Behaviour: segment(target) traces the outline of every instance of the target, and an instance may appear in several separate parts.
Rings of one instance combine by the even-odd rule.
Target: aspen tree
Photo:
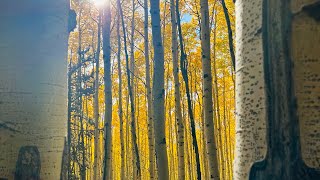
[[[0,38],[0,135],[0,179],[19,179],[23,178],[32,179],[53,179],[60,177],[60,173],[62,161],[62,155],[66,133],[67,111],[67,66],[68,18],[69,6],[68,1],[61,0],[44,2],[29,0],[21,2],[16,0],[4,0],[0,2],[0,19],[1,23]]]
[[[94,178],[98,179],[100,176],[100,160],[99,156],[100,158],[99,146],[100,148],[99,142],[100,136],[99,123],[99,77],[100,62],[101,36],[101,18],[102,14],[100,9],[99,14],[98,20],[97,27],[98,25],[97,42],[97,47],[95,57],[95,70],[94,89],[95,89],[94,94],[94,117],[95,121],[94,138],[94,170]]]
[[[121,157],[121,170],[120,177],[121,179],[125,179],[125,156],[124,139],[123,124],[124,124],[123,120],[123,116],[122,93],[122,77],[121,58],[121,45],[120,26],[120,15],[119,8],[117,8],[118,13],[117,14],[117,54],[118,72],[118,79],[119,87],[118,92],[119,102],[118,109],[120,128],[120,139],[121,153],[120,151]]]
[[[234,171],[235,179],[263,179],[267,178],[282,179],[320,179],[319,164],[319,150],[319,141],[316,137],[320,124],[316,119],[320,118],[319,101],[314,98],[319,96],[319,80],[313,77],[319,77],[319,53],[318,49],[320,38],[319,12],[320,6],[319,1],[300,1],[296,0],[286,1],[258,1],[252,2],[240,0],[236,2],[236,35],[237,54],[236,77],[237,90],[236,99],[236,119],[236,157]]]
[[[119,9],[122,24],[122,28],[123,34],[125,55],[126,65],[127,80],[128,86],[130,104],[130,108],[131,126],[131,140],[133,144],[133,153],[134,151],[133,160],[134,171],[133,174],[136,179],[140,179],[141,177],[140,157],[138,149],[138,144],[136,131],[135,116],[135,109],[133,93],[131,83],[131,77],[132,73],[130,72],[129,65],[129,57],[127,47],[127,38],[125,26],[123,13],[120,1],[121,0],[117,0],[117,5]]]
[[[171,21],[172,27],[172,56],[173,66],[174,86],[175,110],[176,124],[178,127],[178,158],[178,175],[179,179],[184,179],[185,177],[184,146],[184,124],[182,116],[181,107],[181,100],[180,89],[179,74],[178,55],[178,51],[177,30],[176,14],[175,9],[175,2],[174,0],[170,0]]]
[[[111,127],[112,121],[112,105],[113,107],[112,100],[112,91],[111,68],[111,47],[110,43],[111,23],[111,3],[112,2],[108,1],[105,6],[103,13],[102,35],[103,35],[103,49],[104,71],[104,79],[105,87],[104,91],[105,95],[105,114],[104,122],[105,120],[104,129],[104,157],[103,162],[104,160],[103,171],[103,178],[104,180],[109,179],[111,179],[112,173],[112,138],[111,139],[112,131]]]
[[[208,0],[200,0],[201,24],[201,47],[202,51],[201,54],[202,58],[203,82],[203,94],[204,114],[205,128],[206,144],[208,160],[210,175],[209,179],[219,179],[219,170],[217,156],[217,149],[215,141],[214,125],[213,120],[214,116],[213,111],[213,106],[212,95],[213,97],[212,88],[212,76],[211,69],[210,46],[210,36],[209,21]]]
[[[146,72],[146,76],[147,102],[148,130],[149,150],[149,163],[150,179],[154,179],[155,177],[155,154],[154,129],[154,125],[152,111],[152,95],[150,77],[150,69],[149,48],[149,34],[148,27],[149,29],[148,6],[148,0],[144,0],[144,50],[145,60]]]
[[[158,174],[158,178],[165,180],[169,179],[168,161],[167,152],[167,147],[165,133],[165,127],[164,104],[164,98],[165,94],[164,85],[164,49],[162,39],[162,35],[160,21],[160,15],[159,0],[150,0],[150,5],[151,7],[150,11],[151,15],[152,31],[152,35],[154,52],[154,65],[153,88],[153,109],[155,140],[155,147],[157,160]]]
[[[201,179],[200,157],[199,152],[199,148],[197,139],[196,134],[195,125],[194,112],[192,106],[192,93],[191,95],[192,89],[192,85],[190,91],[190,84],[188,74],[188,67],[187,54],[185,53],[183,37],[182,32],[181,22],[179,6],[179,0],[176,0],[175,9],[177,21],[177,25],[179,38],[180,48],[180,67],[182,76],[185,83],[186,96],[187,96],[188,111],[190,120],[191,131],[192,143],[195,153],[196,163],[197,179]]]

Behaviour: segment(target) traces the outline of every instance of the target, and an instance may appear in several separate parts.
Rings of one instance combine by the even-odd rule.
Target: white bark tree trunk
[[[179,78],[179,74],[178,55],[177,26],[176,15],[175,6],[175,2],[174,0],[170,0],[171,21],[172,27],[172,54],[173,68],[174,84],[175,102],[176,124],[178,127],[178,158],[178,176],[181,180],[185,179],[185,175],[184,148],[184,123],[182,118],[181,105],[180,85]]]
[[[237,86],[236,103],[237,114],[236,135],[236,152],[234,172],[235,179],[263,179],[267,177],[272,177],[276,179],[320,179],[319,143],[318,132],[320,124],[317,120],[320,116],[319,112],[320,101],[316,100],[319,95],[319,55],[318,47],[320,43],[319,22],[320,5],[319,1],[300,1],[296,0],[286,1],[273,0],[252,2],[239,0],[236,5],[236,14],[237,18],[236,29],[237,54],[236,77]]]
[[[97,47],[95,58],[95,71],[94,90],[95,88],[94,95],[94,117],[95,121],[94,138],[94,177],[95,179],[99,179],[100,175],[100,166],[101,168],[100,161],[100,147],[99,140],[100,142],[99,117],[99,77],[100,59],[101,39],[101,18],[102,14],[100,9],[98,20]]]
[[[111,47],[110,43],[111,29],[111,4],[112,3],[108,2],[104,11],[103,26],[103,51],[104,67],[105,97],[105,123],[104,127],[105,137],[104,162],[104,167],[103,165],[104,170],[103,177],[104,180],[108,179],[112,179],[112,136],[111,138],[112,132],[112,105],[113,107],[112,100],[112,90],[111,67]]]
[[[209,19],[208,0],[201,0],[200,2],[201,8],[200,6],[201,16],[201,47],[203,78],[203,96],[204,114],[206,145],[208,160],[208,166],[210,174],[209,177],[211,179],[219,179],[219,170],[217,156],[217,150],[215,138],[213,117],[214,119],[213,105],[212,96],[213,98],[212,87],[212,76],[211,69],[210,36]]]
[[[262,72],[263,70],[263,54],[262,35],[261,31],[262,25],[262,0],[257,1],[253,4],[251,1],[243,0],[237,0],[236,3],[236,71],[236,141],[234,173],[234,179],[248,179],[250,168],[254,161],[262,160],[266,152],[266,108],[265,110],[266,102],[265,91],[264,89],[265,85]],[[250,25],[246,24],[250,21]]]
[[[138,120],[136,117],[136,108],[138,109],[136,105],[135,83],[134,78],[135,80],[135,57],[134,53],[135,47],[135,8],[136,10],[135,4],[135,0],[132,0],[132,10],[131,25],[130,23],[131,28],[130,41],[131,39],[130,46],[130,64],[129,64],[127,73],[131,74],[128,76],[130,81],[130,85],[128,82],[129,89],[129,93],[131,104],[131,128],[132,135],[131,137],[134,144],[132,147],[132,157],[134,157],[134,162],[136,162],[136,166],[133,166],[133,179],[139,179],[141,175],[140,173],[141,171],[139,165],[140,167],[140,162],[138,144],[138,135],[136,125],[136,121]]]
[[[134,100],[131,83],[131,77],[132,73],[130,72],[129,65],[129,58],[127,46],[127,38],[123,12],[120,0],[117,0],[117,6],[119,9],[120,16],[121,18],[123,35],[124,43],[125,58],[126,62],[126,67],[127,79],[130,103],[130,110],[131,124],[130,122],[131,130],[131,142],[133,143],[132,147],[133,151],[132,156],[134,160],[132,161],[133,163],[133,175],[134,179],[140,179],[141,177],[140,157],[140,155],[138,149],[137,135],[136,131],[135,114],[135,107]],[[127,121],[127,129],[129,129],[128,123]]]
[[[153,42],[154,52],[154,69],[153,92],[153,108],[155,140],[156,158],[157,156],[158,177],[165,180],[169,179],[168,161],[167,152],[165,130],[165,126],[164,103],[165,92],[164,87],[164,50],[162,41],[162,37],[160,19],[160,13],[159,0],[150,0],[151,9],[150,10],[151,15],[152,31]]]
[[[30,0],[21,2],[17,0],[4,0],[0,2],[0,118],[0,178],[9,179],[13,179],[20,176],[47,179],[56,179],[60,173],[64,140],[66,135],[67,109],[67,62],[68,20],[68,1],[63,0],[51,1],[40,1]],[[24,161],[27,155],[31,155],[30,161],[25,161],[32,174],[24,174],[23,167],[19,167],[19,162]],[[41,163],[41,169],[35,169],[39,167]]]
[[[118,46],[117,53],[118,71],[118,81],[119,85],[118,92],[119,102],[118,109],[120,128],[120,133],[121,159],[121,172],[120,179],[125,179],[125,149],[124,145],[125,141],[124,137],[123,126],[124,122],[123,121],[123,115],[122,90],[122,77],[121,58],[121,45],[120,26],[120,13],[119,13],[117,15],[117,48]],[[117,11],[119,12],[119,9],[118,7]]]
[[[154,125],[152,111],[152,95],[150,77],[150,69],[149,48],[149,34],[148,27],[149,29],[148,4],[148,0],[144,0],[144,46],[146,73],[146,80],[147,100],[147,105],[148,125],[148,131],[149,151],[149,163],[150,179],[155,179],[155,151],[154,132]]]

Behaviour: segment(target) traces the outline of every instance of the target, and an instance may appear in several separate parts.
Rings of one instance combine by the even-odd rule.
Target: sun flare
[[[101,7],[105,5],[107,0],[92,0],[95,6],[97,7]]]

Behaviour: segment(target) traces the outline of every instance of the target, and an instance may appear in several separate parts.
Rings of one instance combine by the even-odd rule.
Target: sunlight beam
[[[105,6],[105,5],[108,0],[92,0],[94,5],[97,7],[101,7]]]

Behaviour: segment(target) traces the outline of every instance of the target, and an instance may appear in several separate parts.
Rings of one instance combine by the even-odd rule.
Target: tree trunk
[[[126,137],[125,135],[126,141],[126,154],[125,152],[126,156],[126,178],[129,178],[131,174],[130,175],[131,167],[130,165],[133,164],[128,160],[130,160],[129,151],[130,153],[129,145],[131,144],[130,141],[129,128],[130,130],[129,125],[129,97],[127,94],[126,101]]]
[[[160,15],[159,0],[150,0],[151,10],[150,8],[152,27],[152,32],[154,52],[154,69],[153,92],[153,108],[154,124],[156,128],[154,128],[155,136],[155,145],[157,161],[159,169],[158,170],[158,177],[165,180],[169,179],[168,161],[166,144],[165,129],[164,103],[165,90],[164,89],[164,50],[161,36],[162,37],[160,21]]]
[[[241,0],[237,0],[236,3],[236,49],[237,47],[236,54],[237,59],[236,62],[236,103],[236,136],[235,140],[236,144],[235,150],[234,171],[234,179],[248,179],[249,171],[253,162],[260,160],[262,160],[266,152],[266,142],[265,138],[266,134],[266,107],[265,84],[262,73],[263,69],[263,60],[262,37],[261,29],[262,27],[262,0],[256,1],[255,5],[251,3],[241,4]],[[245,43],[240,41],[240,39],[245,38],[248,34],[252,34],[251,40]],[[244,26],[245,22],[250,22],[251,26]],[[246,127],[250,127],[250,130]]]
[[[111,28],[110,30],[111,22],[111,7],[110,9],[111,4],[112,3],[108,2],[104,11],[103,34],[103,53],[104,65],[104,69],[105,95],[105,123],[104,128],[105,134],[104,165],[103,178],[104,180],[109,179],[111,179],[112,172],[111,167],[112,169],[112,136],[111,138],[112,132],[111,126],[112,122],[112,90],[111,67],[111,51],[110,38]]]
[[[249,178],[256,179],[274,178],[279,179],[320,179],[319,163],[319,138],[316,138],[320,124],[317,120],[320,116],[319,110],[320,102],[314,98],[320,96],[319,85],[319,62],[320,61],[318,48],[320,40],[320,34],[319,15],[320,3],[293,0],[289,2],[273,0],[269,1],[259,1],[254,4],[245,2],[237,2],[237,19],[248,26],[237,25],[237,35],[238,60],[236,81],[238,85],[237,100],[237,153],[234,173],[237,179]],[[244,42],[243,39],[251,39]],[[265,159],[261,160],[265,153]],[[257,159],[259,162],[254,163]]]
[[[219,173],[217,155],[217,149],[215,141],[214,125],[213,120],[214,115],[213,113],[212,90],[212,76],[211,69],[210,46],[210,36],[209,21],[208,0],[200,0],[201,12],[201,40],[202,58],[203,80],[203,93],[204,115],[205,126],[206,146],[207,150],[208,160],[210,175],[209,179],[219,179]]]
[[[190,120],[191,131],[192,139],[192,144],[195,151],[196,159],[196,161],[197,179],[201,180],[201,173],[200,160],[199,149],[196,135],[195,124],[194,116],[192,106],[191,97],[191,93],[189,89],[188,69],[187,55],[184,51],[184,47],[181,24],[179,6],[179,0],[176,0],[176,6],[175,6],[178,30],[179,34],[180,50],[180,63],[181,73],[185,83],[185,88],[187,97],[188,109],[189,116]]]
[[[184,124],[182,116],[181,107],[181,100],[180,89],[179,74],[178,55],[178,51],[177,30],[177,26],[175,8],[175,4],[174,0],[170,0],[171,21],[172,27],[172,53],[173,69],[174,83],[175,89],[174,87],[175,95],[175,111],[176,123],[178,127],[178,158],[178,176],[181,180],[185,179],[185,175],[184,148]]]
[[[94,117],[95,121],[94,138],[94,177],[95,179],[99,179],[100,175],[100,157],[99,146],[100,148],[99,142],[100,136],[99,123],[99,73],[100,63],[99,65],[101,42],[101,18],[102,14],[100,10],[98,20],[97,47],[97,48],[95,56],[95,69],[94,90]]]
[[[213,91],[215,102],[215,107],[214,109],[216,113],[215,119],[216,117],[216,128],[217,126],[216,138],[219,138],[219,145],[217,142],[218,150],[219,157],[221,161],[220,175],[221,173],[222,175],[222,177],[220,178],[224,179],[225,171],[225,166],[226,162],[224,160],[224,152],[222,138],[222,128],[220,110],[219,93],[218,84],[218,80],[216,64],[217,60],[216,55],[216,40],[218,21],[217,17],[217,13],[218,12],[214,11],[214,17],[213,42],[213,61],[214,81],[214,93]]]
[[[16,178],[25,179],[54,179],[58,177],[61,169],[64,140],[67,131],[66,127],[67,113],[67,63],[68,19],[68,11],[69,6],[66,1],[59,0],[42,3],[30,0],[22,2],[14,0],[4,0],[0,2],[0,19],[1,23],[0,44],[0,83],[0,153],[0,179],[12,179]]]
[[[130,103],[130,107],[131,113],[130,111],[131,121],[131,138],[133,145],[134,156],[133,157],[134,170],[133,174],[136,174],[136,179],[140,179],[141,177],[140,158],[138,148],[138,144],[136,132],[135,119],[135,109],[134,100],[131,83],[131,73],[129,67],[129,60],[127,46],[127,39],[123,13],[121,5],[120,0],[117,0],[117,5],[120,11],[120,13],[122,24],[122,28],[124,39],[125,58],[126,60],[127,79],[129,95]]]
[[[136,145],[132,146],[133,150],[132,151],[132,157],[134,157],[134,163],[138,163],[137,158],[140,155],[136,155],[139,154],[138,145],[138,137],[136,131],[137,131],[136,126],[136,122],[137,118],[135,117],[136,111],[135,112],[136,106],[135,83],[134,79],[135,71],[135,58],[134,54],[135,44],[134,40],[135,30],[135,0],[132,0],[132,14],[130,28],[131,26],[131,32],[130,41],[131,39],[130,46],[130,63],[127,68],[128,68],[127,73],[129,73],[128,78],[129,81],[130,79],[130,83],[128,84],[129,90],[129,94],[131,105],[131,122],[132,142],[136,141]],[[133,166],[133,179],[137,179],[141,178],[139,174],[138,166],[136,165],[137,166]]]
[[[226,81],[224,76],[223,81],[223,90],[224,112],[226,117],[227,115],[228,119],[228,136],[229,144],[228,142],[229,154],[229,171],[230,177],[233,177],[233,165],[234,153],[233,155],[234,149],[234,141],[232,141],[231,137],[235,137],[231,134],[231,130],[233,127],[231,125],[231,116],[230,118],[231,111],[228,109],[230,109],[230,105],[229,103],[227,107],[226,100]],[[228,96],[234,98],[234,91],[230,91],[229,93],[230,95]],[[227,109],[229,110],[227,113]],[[233,76],[232,73],[231,75]],[[231,105],[232,107],[232,104]]]
[[[228,121],[227,121],[226,96],[226,82],[225,78],[226,74],[224,70],[223,72],[223,88],[222,92],[223,102],[223,114],[224,130],[224,134],[225,144],[226,154],[227,162],[226,160],[227,171],[227,175],[230,177],[232,177],[232,171],[231,173],[232,167],[232,160],[231,153],[232,149],[230,137],[231,137],[230,132],[230,128],[231,123],[230,121],[230,117],[228,117]],[[227,128],[228,125],[228,130]]]
[[[154,127],[152,111],[152,96],[150,78],[150,70],[149,49],[149,34],[148,27],[149,29],[148,9],[148,0],[144,0],[144,51],[145,55],[146,73],[146,80],[147,98],[147,102],[148,130],[149,150],[149,157],[150,179],[154,179],[155,177],[155,152],[154,131]]]
[[[120,179],[125,179],[125,161],[124,143],[123,124],[123,115],[122,96],[122,78],[121,59],[121,45],[120,26],[120,17],[119,10],[118,8],[117,21],[117,41],[118,49],[117,53],[118,69],[118,77],[119,87],[118,92],[119,100],[118,111],[119,115],[120,131],[120,142],[121,150],[120,148],[121,160],[121,168]]]

